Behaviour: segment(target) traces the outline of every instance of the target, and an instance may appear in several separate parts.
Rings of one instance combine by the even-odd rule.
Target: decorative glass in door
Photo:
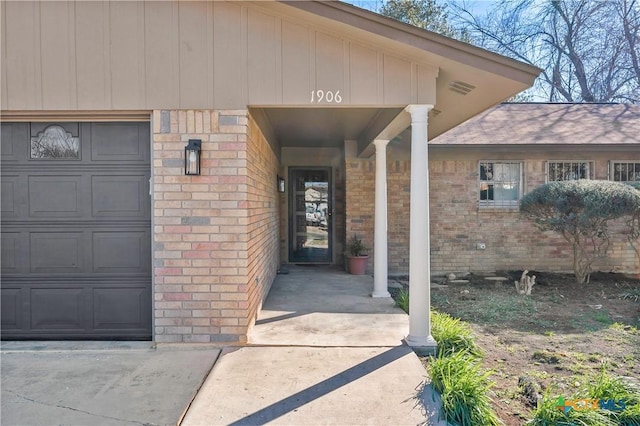
[[[290,241],[289,254],[290,262],[299,263],[328,263],[332,262],[331,245],[331,191],[330,168],[291,168],[289,180],[290,184]]]

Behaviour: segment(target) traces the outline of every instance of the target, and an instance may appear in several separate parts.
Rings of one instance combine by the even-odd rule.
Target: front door
[[[332,217],[331,194],[331,169],[326,167],[306,168],[293,168],[289,168],[289,192],[290,196],[289,203],[289,226],[290,230],[289,259],[290,263],[332,263],[332,254],[331,221]]]

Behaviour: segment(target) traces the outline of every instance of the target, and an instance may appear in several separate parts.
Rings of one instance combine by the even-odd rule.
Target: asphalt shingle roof
[[[442,145],[516,145],[539,144],[638,144],[640,149],[640,105],[614,104],[553,104],[531,103],[504,103],[484,112],[432,140],[429,144]]]

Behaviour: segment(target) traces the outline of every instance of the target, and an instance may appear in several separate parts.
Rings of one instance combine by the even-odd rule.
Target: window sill
[[[489,205],[478,205],[477,208],[478,212],[510,212],[519,213],[520,209],[519,210],[519,205],[499,206]]]

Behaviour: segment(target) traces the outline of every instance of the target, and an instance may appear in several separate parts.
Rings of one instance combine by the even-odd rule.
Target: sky
[[[495,2],[496,4],[496,0],[438,0],[437,4],[457,4],[462,5],[462,3],[466,3],[467,7],[471,8],[474,13],[480,15],[486,13]],[[380,8],[384,2],[384,0],[341,0],[343,1],[365,9],[374,10],[374,11]]]

